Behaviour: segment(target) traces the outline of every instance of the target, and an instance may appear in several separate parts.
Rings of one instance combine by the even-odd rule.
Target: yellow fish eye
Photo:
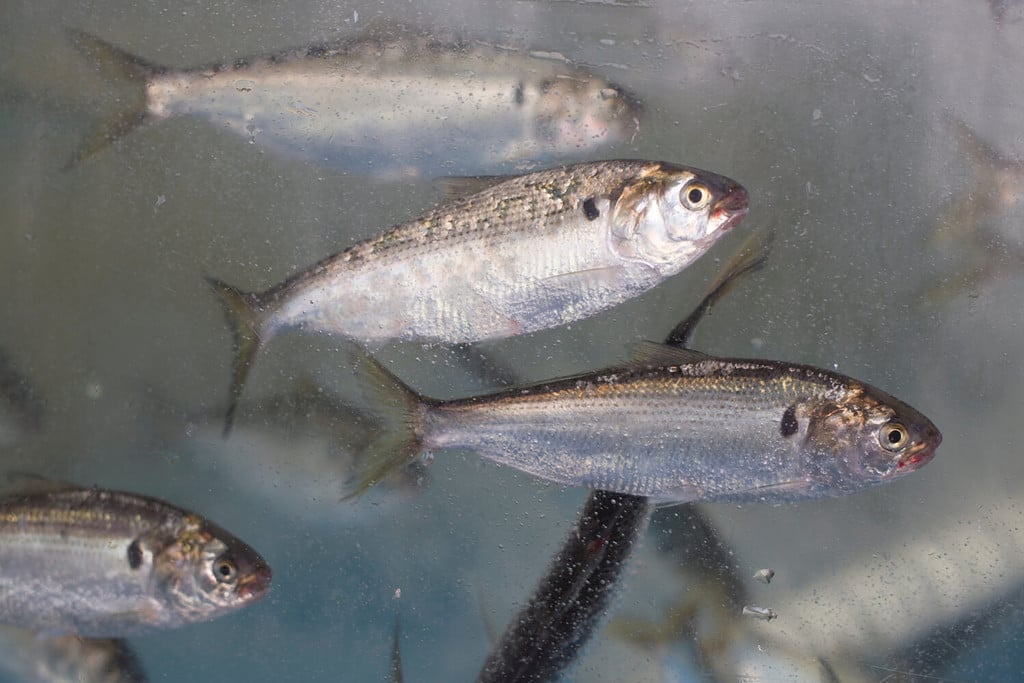
[[[897,422],[889,422],[880,429],[878,436],[880,445],[885,449],[894,452],[901,450],[907,443],[909,439],[909,434],[907,429],[901,424]]]
[[[684,206],[690,210],[696,211],[704,209],[710,203],[711,194],[710,190],[701,183],[693,182],[683,187],[680,193],[680,198]]]

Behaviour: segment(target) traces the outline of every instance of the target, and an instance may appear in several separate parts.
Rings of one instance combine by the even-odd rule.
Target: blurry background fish
[[[400,509],[429,487],[430,470],[422,460],[415,460],[386,479],[359,504],[340,502],[359,464],[359,456],[383,426],[377,417],[359,408],[358,402],[317,383],[312,376],[305,375],[292,379],[280,392],[265,396],[242,409],[230,439],[223,439],[223,415],[219,410],[199,414],[168,404],[166,400],[153,400],[147,420],[186,464],[201,470],[220,486],[229,486],[249,504],[268,505],[295,522],[322,527],[371,523],[388,509]]]
[[[145,683],[148,679],[137,656],[126,641],[118,639],[95,639],[72,636],[49,636],[12,626],[0,626],[0,681],[7,683]]]
[[[579,158],[638,133],[642,106],[633,96],[599,76],[571,64],[564,57],[400,27],[379,25],[352,39],[266,55],[230,59],[222,63],[188,69],[167,68],[131,54],[95,36],[75,31],[70,36],[108,79],[128,81],[133,91],[124,98],[125,109],[115,112],[90,134],[76,155],[75,162],[88,157],[140,125],[176,116],[194,116],[270,150],[351,171],[396,176],[485,173],[528,167],[541,160]]]
[[[22,374],[3,350],[0,350],[0,448],[9,447],[19,443],[29,436],[38,432],[42,427],[44,412],[44,404],[27,377]]]
[[[978,289],[997,276],[1024,274],[1024,160],[1011,158],[983,140],[964,122],[948,113],[943,122],[955,141],[963,163],[961,184],[951,188],[950,195],[941,208],[936,224],[934,244],[944,251],[953,253],[951,272],[945,274],[940,283],[932,286],[927,293],[931,301],[943,301],[960,294],[977,295]]]

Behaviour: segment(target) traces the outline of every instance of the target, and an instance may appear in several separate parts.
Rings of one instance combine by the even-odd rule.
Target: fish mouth
[[[237,589],[237,594],[243,601],[253,601],[262,598],[269,590],[271,584],[272,572],[268,565],[262,564],[255,568],[252,574],[241,579],[238,584]]]
[[[897,469],[903,472],[907,472],[915,470],[923,466],[932,460],[939,445],[942,439],[941,435],[936,432],[929,438],[913,447],[898,463]]]
[[[714,209],[714,216],[719,217],[725,217],[724,221],[718,230],[727,231],[739,223],[747,214],[749,210],[749,196],[746,190],[742,187],[737,186],[733,189],[717,203]]]

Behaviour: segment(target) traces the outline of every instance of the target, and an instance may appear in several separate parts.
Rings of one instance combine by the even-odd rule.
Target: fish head
[[[196,515],[187,515],[177,531],[168,538],[169,542],[153,554],[153,590],[169,609],[180,616],[183,623],[207,620],[257,601],[265,596],[271,585],[271,570],[263,558],[245,543],[224,530]]]
[[[643,261],[666,277],[677,273],[703,254],[747,214],[749,201],[747,191],[736,181],[711,172],[657,162],[623,186],[615,199],[611,219],[612,249],[625,259]]]
[[[637,133],[643,109],[638,99],[623,89],[600,78],[568,75],[544,79],[533,85],[520,84],[515,91],[515,100],[532,112],[532,136],[539,148],[555,156],[584,153],[600,146],[631,138]]]
[[[812,496],[815,489],[850,492],[894,480],[918,469],[931,461],[942,439],[940,432],[928,418],[907,404],[870,386],[852,382],[839,395],[837,400],[825,400],[807,412],[807,442],[810,446],[809,470],[813,473]]]

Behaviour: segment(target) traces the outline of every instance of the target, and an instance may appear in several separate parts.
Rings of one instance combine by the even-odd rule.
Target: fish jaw
[[[745,218],[749,211],[749,195],[743,186],[736,186],[717,204],[712,212],[710,223],[718,226],[717,231],[724,234],[734,227]]]
[[[929,424],[924,429],[925,433],[920,443],[915,444],[897,463],[897,471],[901,474],[909,473],[918,469],[929,463],[933,458],[939,445],[942,441],[942,435],[935,426]]]
[[[263,598],[270,589],[272,578],[272,572],[269,566],[260,558],[261,564],[254,569],[251,573],[240,580],[236,591],[239,598],[242,602],[246,604],[257,601]]]

